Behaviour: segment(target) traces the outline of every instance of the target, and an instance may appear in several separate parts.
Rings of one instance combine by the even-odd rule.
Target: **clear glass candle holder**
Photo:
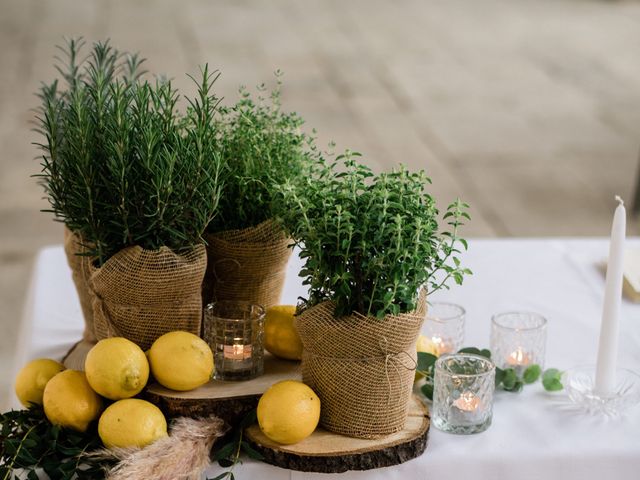
[[[438,358],[435,364],[434,391],[432,409],[432,422],[435,427],[446,432],[458,434],[472,434],[482,432],[490,426],[492,419],[493,399],[495,387],[495,365],[488,359],[479,355],[463,354],[446,354]]]
[[[546,330],[547,320],[541,315],[531,312],[508,312],[494,315],[492,319],[491,334],[491,344],[492,358],[497,367],[504,369],[509,368],[514,368],[519,376],[527,367],[533,364],[538,364],[542,369],[544,365],[546,340]]]
[[[249,380],[262,374],[264,370],[264,327],[265,311],[263,307],[246,302],[226,301],[210,303],[205,307],[204,318],[204,338],[210,346],[214,354],[214,380]]]
[[[463,347],[465,324],[465,309],[459,305],[445,302],[433,302],[428,305],[427,313],[423,327],[423,331],[428,340],[435,355],[438,356],[448,353],[455,353]]]

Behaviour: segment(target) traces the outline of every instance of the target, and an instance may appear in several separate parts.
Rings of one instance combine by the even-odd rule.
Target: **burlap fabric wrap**
[[[286,268],[291,252],[289,245],[291,241],[275,221],[268,220],[256,226],[240,230],[231,230],[207,235],[207,272],[203,286],[203,302],[228,300],[249,302],[267,307],[278,304],[284,284]]]
[[[90,342],[96,342],[94,327],[92,304],[92,296],[88,284],[90,257],[80,255],[86,251],[80,236],[66,228],[64,229],[64,248],[68,263],[72,273],[72,278],[75,285],[83,315],[85,324],[83,335],[83,340]]]
[[[136,343],[143,349],[148,349],[156,338],[170,331],[183,330],[199,335],[202,315],[201,288],[206,266],[206,253],[204,245],[199,245],[193,249],[181,254],[176,253],[166,247],[151,251],[137,246],[127,247],[110,258],[99,268],[89,264],[90,275],[89,286],[93,295],[93,314],[97,340],[121,335]]]
[[[413,313],[386,316],[382,319],[367,317],[356,313],[340,318],[333,317],[335,305],[331,302],[325,302],[305,310],[296,320],[296,327],[304,345],[302,364],[303,381],[319,395],[322,404],[320,424],[326,429],[339,434],[360,438],[378,438],[403,430],[406,421],[417,361],[416,343],[426,310],[425,295],[421,295],[420,307]]]

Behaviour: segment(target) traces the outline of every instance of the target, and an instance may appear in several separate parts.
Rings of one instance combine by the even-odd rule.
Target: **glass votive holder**
[[[206,305],[204,315],[204,338],[213,350],[214,358],[214,380],[249,380],[262,374],[264,370],[264,326],[265,312],[264,307],[247,302],[225,301],[220,301]]]
[[[427,313],[423,327],[423,331],[429,342],[436,356],[448,353],[455,353],[463,347],[465,323],[465,309],[459,305],[445,302],[431,302],[428,306]]]
[[[500,369],[513,368],[519,376],[532,364],[536,364],[543,368],[545,356],[546,338],[546,327],[547,321],[542,315],[531,312],[506,312],[492,316],[491,337],[491,343],[492,359]]]
[[[472,354],[458,353],[456,354],[446,354],[438,358],[435,364],[434,389],[432,409],[432,421],[434,426],[440,430],[451,433],[460,434],[472,434],[482,432],[490,426],[492,419],[493,399],[495,387],[495,367],[492,361],[482,356]]]

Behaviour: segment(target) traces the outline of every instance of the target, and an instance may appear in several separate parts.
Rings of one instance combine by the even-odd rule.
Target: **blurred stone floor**
[[[89,41],[110,37],[117,47],[142,52],[151,71],[164,72],[181,88],[192,88],[185,74],[205,62],[223,71],[216,90],[231,101],[239,84],[273,83],[272,71],[284,70],[284,107],[298,111],[317,132],[323,145],[334,139],[338,150],[350,148],[361,152],[376,171],[403,162],[413,168],[425,168],[434,180],[432,191],[442,204],[458,196],[471,203],[473,219],[464,233],[468,236],[608,236],[616,193],[631,201],[637,171],[640,140],[640,2],[628,1],[564,0],[371,0],[341,1],[249,0],[137,1],[0,0],[0,329],[0,387],[4,390],[12,383],[9,373],[33,256],[41,246],[61,242],[62,228],[39,210],[47,206],[32,175],[38,172],[37,151],[30,143],[38,138],[30,130],[39,82],[53,78],[52,58],[64,36],[84,35]],[[631,221],[630,234],[637,234],[637,222]]]

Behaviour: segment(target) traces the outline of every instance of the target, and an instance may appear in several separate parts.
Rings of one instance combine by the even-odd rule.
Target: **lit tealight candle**
[[[508,356],[507,361],[508,365],[512,366],[527,366],[531,361],[529,355],[519,346],[516,351],[513,352]]]
[[[251,345],[240,345],[237,344],[233,345],[224,345],[224,355],[225,359],[232,360],[243,360],[247,359],[251,357]]]
[[[452,404],[461,411],[470,412],[476,411],[480,406],[480,398],[476,396],[473,392],[463,392]]]
[[[438,356],[442,355],[446,353],[451,353],[453,350],[453,346],[452,342],[446,340],[438,336],[431,337],[431,342],[435,351],[435,355]]]

